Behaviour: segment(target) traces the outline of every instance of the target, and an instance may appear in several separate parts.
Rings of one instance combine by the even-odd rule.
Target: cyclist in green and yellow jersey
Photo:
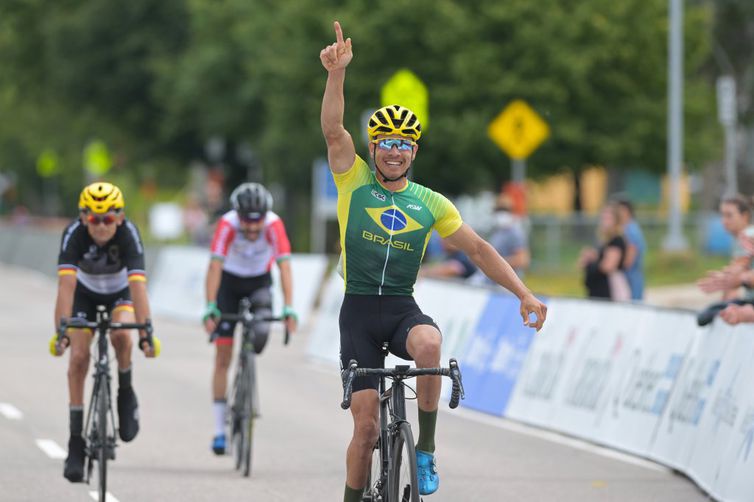
[[[421,125],[412,111],[397,105],[386,106],[376,111],[368,121],[369,150],[376,172],[371,171],[364,160],[357,156],[352,138],[343,126],[345,69],[353,57],[351,39],[344,40],[340,24],[335,22],[336,42],[320,51],[320,59],[328,74],[321,112],[321,126],[327,143],[329,164],[338,190],[337,206],[346,290],[340,314],[341,365],[346,366],[352,358],[362,367],[383,367],[381,348],[386,342],[391,353],[415,363],[417,367],[438,367],[440,362],[441,333],[434,321],[420,310],[412,295],[421,260],[433,228],[451,244],[460,249],[491,279],[517,295],[521,302],[520,311],[524,324],[539,330],[545,321],[546,307],[527,289],[507,262],[463,221],[454,205],[442,195],[408,180],[406,176],[417,154]],[[367,474],[372,448],[378,438],[378,379],[362,377],[354,380],[351,410],[354,422],[354,432],[347,454],[347,473],[344,502],[360,501]],[[439,480],[434,459],[434,435],[441,385],[439,376],[418,377],[419,437],[416,444],[420,494],[426,495],[438,490]],[[532,313],[537,319],[529,321]]]

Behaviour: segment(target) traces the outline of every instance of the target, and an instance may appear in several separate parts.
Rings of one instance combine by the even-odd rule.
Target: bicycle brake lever
[[[349,364],[348,368],[343,370],[341,377],[343,381],[344,387],[343,401],[341,403],[341,408],[345,410],[349,408],[351,403],[352,391],[352,387],[353,381],[356,375],[357,362],[352,359]]]
[[[453,358],[449,361],[450,375],[452,382],[452,388],[451,397],[449,405],[450,409],[455,409],[458,405],[460,400],[465,398],[465,394],[462,382],[462,376],[457,361]]]

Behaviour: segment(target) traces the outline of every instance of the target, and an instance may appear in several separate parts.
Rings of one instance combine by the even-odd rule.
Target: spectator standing
[[[602,209],[598,229],[599,248],[586,248],[582,251],[579,261],[579,266],[585,271],[585,284],[589,297],[610,299],[614,301],[625,301],[630,300],[630,289],[623,270],[623,265],[626,254],[626,242],[623,236],[623,230],[615,204],[609,204]]]
[[[742,195],[733,195],[722,200],[720,207],[721,218],[725,230],[735,237],[730,264],[721,270],[712,271],[697,282],[701,290],[707,293],[722,292],[722,301],[712,304],[697,314],[697,322],[699,326],[705,326],[712,322],[719,312],[727,323],[749,322],[746,318],[752,309],[744,304],[754,302],[754,271],[751,266],[754,261],[754,243],[752,239],[754,235],[754,229],[751,225],[752,205],[750,199]],[[739,291],[744,286],[744,294],[742,298]]]
[[[751,271],[753,250],[750,241],[750,235],[754,235],[754,229],[751,225],[752,206],[750,199],[742,195],[735,195],[723,199],[720,205],[720,212],[723,225],[726,231],[735,238],[730,263],[722,270],[710,272],[702,279],[698,283],[701,290],[707,293],[722,291],[724,301],[740,297],[739,288],[743,285],[746,289],[746,298],[754,298],[754,293],[751,288],[754,284],[754,276]]]
[[[511,266],[518,276],[522,278],[530,263],[530,255],[527,236],[520,219],[513,213],[513,201],[508,195],[501,195],[498,199],[493,215],[494,225],[488,241]]]
[[[625,274],[631,290],[631,299],[639,301],[643,300],[644,288],[644,259],[646,252],[646,242],[642,231],[638,223],[635,218],[633,205],[629,199],[625,198],[617,198],[616,204],[620,221],[623,227],[626,244],[626,253],[624,261],[624,266]]]

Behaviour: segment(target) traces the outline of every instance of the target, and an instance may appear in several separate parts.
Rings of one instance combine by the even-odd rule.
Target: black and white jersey
[[[127,288],[129,281],[145,281],[144,249],[139,232],[135,225],[127,219],[119,225],[114,236],[103,246],[98,246],[91,237],[85,225],[78,219],[68,226],[63,233],[58,261],[58,275],[76,275],[78,282],[95,293],[112,294]]]

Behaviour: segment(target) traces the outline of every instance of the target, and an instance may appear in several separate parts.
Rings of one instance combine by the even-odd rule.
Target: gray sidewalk
[[[648,288],[645,295],[645,303],[650,305],[673,308],[683,308],[695,310],[699,310],[716,301],[720,301],[721,297],[720,293],[712,294],[707,294],[702,292],[694,283],[690,284],[667,286]]]

